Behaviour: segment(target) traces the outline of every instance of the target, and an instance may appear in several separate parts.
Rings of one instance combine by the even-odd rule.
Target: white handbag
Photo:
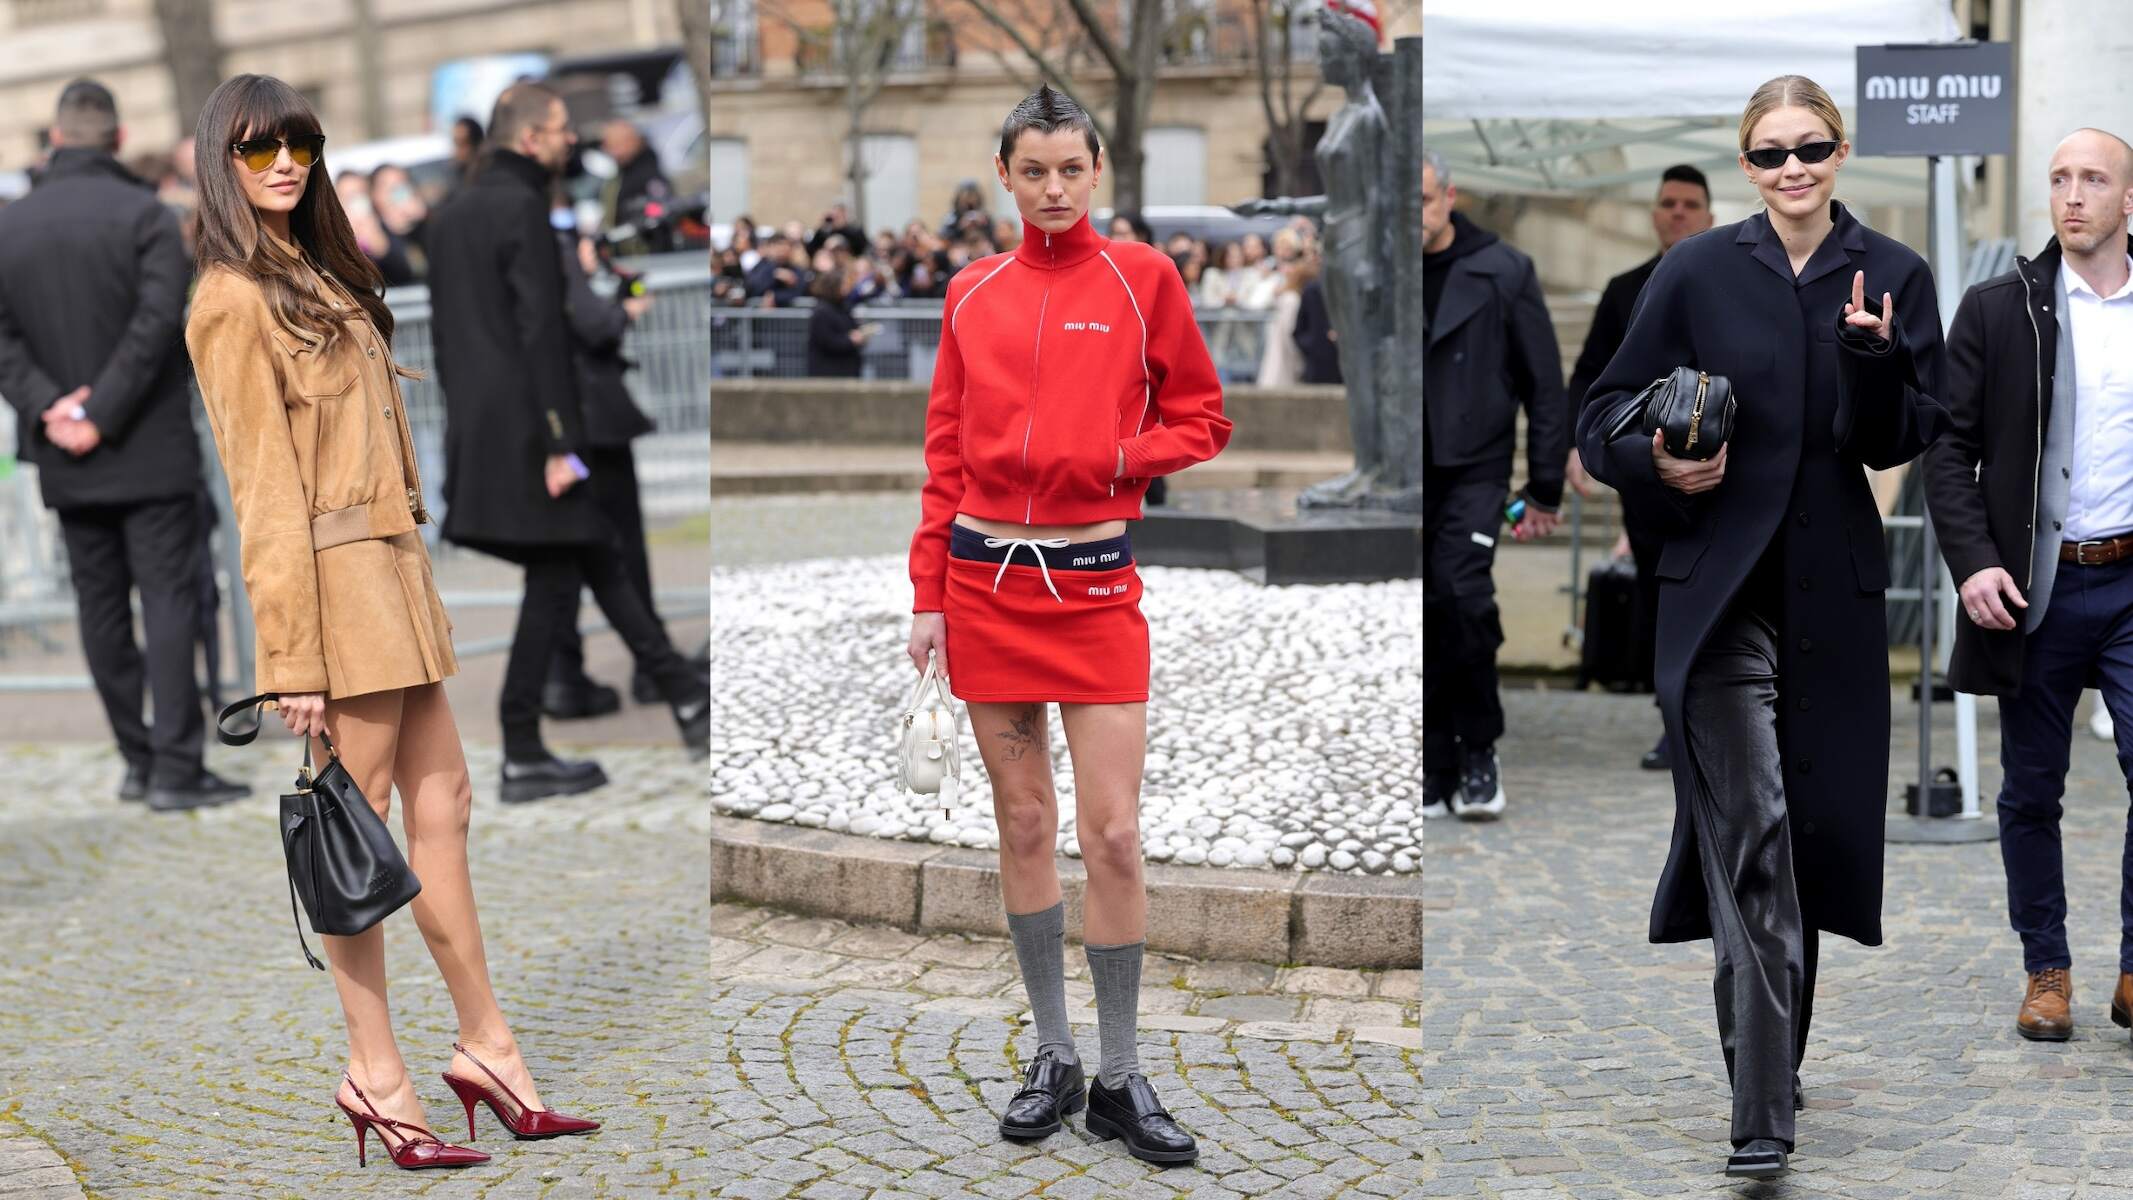
[[[945,813],[954,805],[959,785],[959,722],[952,699],[930,656],[927,665],[902,713],[899,730],[900,744],[898,782],[907,792],[939,795]]]

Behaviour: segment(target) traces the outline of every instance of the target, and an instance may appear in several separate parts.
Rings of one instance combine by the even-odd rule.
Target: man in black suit
[[[1663,255],[1677,243],[1712,226],[1709,185],[1703,173],[1691,165],[1676,165],[1665,170],[1651,212],[1654,231],[1660,242],[1660,252],[1637,266],[1612,278],[1603,291],[1584,345],[1567,386],[1572,426],[1591,386],[1623,343],[1638,296]],[[1656,639],[1657,587],[1654,572],[1662,539],[1647,513],[1638,512],[1626,493],[1621,497],[1626,531],[1638,578],[1638,609],[1634,637],[1641,654],[1640,675],[1648,687],[1651,682],[1650,650]],[[1590,479],[1573,447],[1568,460],[1567,481],[1581,495],[1589,495]],[[1669,764],[1667,740],[1663,728],[1656,745],[1641,758],[1644,769],[1665,770]]]
[[[31,194],[0,211],[0,392],[16,408],[23,456],[37,465],[44,502],[58,514],[77,598],[83,652],[127,767],[119,795],[162,811],[193,808],[237,799],[249,790],[208,773],[202,765],[204,725],[192,658],[200,617],[200,461],[193,427],[182,328],[190,270],[177,219],[144,183],[113,158],[123,137],[111,92],[83,78],[63,89],[50,135],[53,151]],[[131,593],[139,589],[147,655],[135,641]],[[153,724],[143,720],[144,682],[153,702]]]

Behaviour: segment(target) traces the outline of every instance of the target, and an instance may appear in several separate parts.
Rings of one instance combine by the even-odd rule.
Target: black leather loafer
[[[1646,770],[1670,770],[1670,756],[1668,739],[1663,733],[1652,749],[1644,753],[1640,760],[1640,768]]]
[[[1090,1133],[1102,1139],[1122,1138],[1131,1156],[1158,1164],[1184,1164],[1197,1160],[1197,1142],[1182,1130],[1160,1103],[1146,1077],[1136,1072],[1128,1075],[1123,1086],[1115,1090],[1105,1088],[1099,1080],[1090,1084],[1086,1124]]]
[[[519,760],[506,759],[502,767],[501,800],[507,803],[521,803],[554,796],[580,793],[605,785],[608,781],[602,769],[596,762],[566,760],[547,755],[540,758]]]
[[[1733,1151],[1724,1170],[1727,1177],[1765,1179],[1782,1174],[1788,1169],[1788,1155],[1783,1143],[1770,1139],[1756,1139]]]
[[[1064,1118],[1083,1109],[1088,1098],[1084,1068],[1080,1062],[1062,1063],[1053,1051],[1038,1054],[1025,1071],[1023,1088],[1011,1098],[999,1124],[1001,1134],[1009,1139],[1030,1140],[1045,1137],[1059,1130]]]
[[[136,802],[145,801],[149,788],[149,772],[147,768],[129,765],[126,769],[117,794],[121,801]]]

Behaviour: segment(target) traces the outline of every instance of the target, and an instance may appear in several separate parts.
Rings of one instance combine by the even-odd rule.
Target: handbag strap
[[[233,746],[247,746],[256,739],[261,727],[261,717],[257,710],[264,704],[278,702],[280,693],[263,693],[232,703],[220,711],[217,721],[217,737],[225,744]],[[232,730],[229,724],[232,719],[244,715],[249,711],[252,718],[248,729]],[[322,729],[318,735],[331,757],[337,757],[337,752],[328,734]],[[312,765],[310,745],[308,737],[305,741],[305,765],[307,769]]]
[[[929,687],[933,690],[938,707],[948,708],[950,704],[944,681],[937,671],[935,656],[929,653],[925,667],[907,702],[906,712],[916,713],[924,703]]]

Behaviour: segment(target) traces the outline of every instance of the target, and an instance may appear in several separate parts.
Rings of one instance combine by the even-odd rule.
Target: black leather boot
[[[1062,1063],[1054,1050],[1039,1053],[1026,1069],[1023,1088],[1011,1098],[999,1124],[1001,1134],[1009,1139],[1028,1140],[1041,1138],[1060,1130],[1065,1117],[1082,1110],[1086,1106],[1087,1090],[1084,1069],[1080,1062]]]
[[[1162,1106],[1144,1075],[1131,1072],[1120,1089],[1106,1089],[1099,1080],[1090,1084],[1086,1126],[1098,1138],[1122,1137],[1131,1156],[1159,1164],[1181,1164],[1193,1162],[1197,1156],[1197,1142],[1180,1128]]]

